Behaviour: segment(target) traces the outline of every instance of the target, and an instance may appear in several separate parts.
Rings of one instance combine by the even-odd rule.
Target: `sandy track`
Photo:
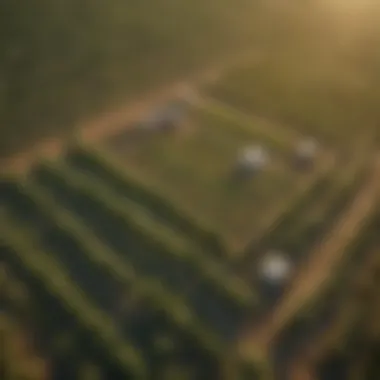
[[[227,58],[221,63],[215,64],[188,77],[165,86],[147,94],[137,101],[131,102],[118,109],[112,110],[95,119],[76,128],[78,135],[86,142],[94,143],[116,134],[127,128],[130,123],[136,120],[151,109],[151,108],[169,100],[175,96],[188,85],[198,85],[204,83],[209,83],[217,80],[224,71],[235,64],[243,62],[255,61],[260,55],[256,52],[249,51],[241,54],[234,54]],[[0,161],[0,172],[21,173],[25,171],[32,165],[34,161],[40,157],[56,157],[62,152],[65,146],[66,139],[59,137],[46,139],[34,144],[31,148]]]
[[[313,250],[310,254],[310,258],[294,279],[287,292],[269,316],[260,324],[252,328],[240,341],[239,348],[242,356],[250,358],[252,352],[259,350],[268,351],[272,342],[294,317],[302,304],[313,298],[316,293],[322,286],[327,281],[333,276],[336,266],[341,260],[345,253],[345,249],[356,235],[370,214],[378,198],[380,187],[380,153],[374,159],[373,172],[367,183],[361,189],[352,203],[343,213],[330,232]]]

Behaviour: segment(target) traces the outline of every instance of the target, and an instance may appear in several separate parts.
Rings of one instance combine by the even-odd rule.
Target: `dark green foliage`
[[[37,287],[42,297],[48,297],[50,306],[46,311],[57,320],[62,317],[62,327],[66,325],[68,317],[83,328],[88,340],[87,345],[93,348],[98,355],[108,360],[110,371],[118,374],[117,378],[124,376],[128,378],[145,378],[144,373],[146,369],[135,349],[120,340],[112,329],[110,323],[105,315],[96,311],[83,294],[75,285],[60,265],[38,246],[38,240],[28,230],[17,227],[11,219],[2,217],[2,223],[1,236],[7,263],[18,273],[30,283],[33,288]]]
[[[112,266],[106,249],[100,253],[102,258],[96,256],[101,248],[96,249],[96,244],[91,244],[84,233],[80,240],[75,240],[75,231],[69,232],[70,228],[66,223],[73,223],[74,230],[76,226],[71,219],[55,214],[43,207],[49,207],[48,198],[41,199],[31,190],[22,190],[25,194],[29,193],[36,206],[34,215],[37,222],[37,211],[41,210],[39,218],[41,223],[36,223],[36,227],[41,230],[41,246],[49,249],[61,267],[66,269],[77,289],[87,297],[115,326],[118,335],[131,341],[136,348],[143,354],[147,364],[149,373],[153,374],[158,370],[158,366],[164,365],[170,352],[162,356],[161,349],[158,352],[153,340],[155,335],[164,333],[175,342],[175,350],[178,363],[184,360],[189,363],[189,350],[193,350],[198,353],[193,359],[192,364],[193,370],[199,371],[199,378],[207,377],[207,367],[214,368],[212,364],[213,358],[210,351],[202,346],[218,349],[222,348],[214,345],[209,340],[210,335],[187,319],[186,310],[181,310],[181,301],[165,293],[159,282],[150,282],[141,277],[129,284],[122,264]],[[133,294],[137,294],[137,308],[129,310],[126,315],[120,314],[121,301],[124,297],[127,301]],[[46,223],[44,232],[42,226],[43,220],[50,221],[50,228]],[[77,234],[82,231],[78,227]]]
[[[256,3],[243,0],[229,0],[217,1],[161,0],[153,2],[147,0],[133,1],[110,0],[106,3],[102,1],[47,0],[21,1],[4,0],[0,6],[0,123],[2,127],[0,142],[0,154],[4,156],[42,137],[58,133],[67,135],[83,117],[98,113],[117,102],[185,74],[204,64],[223,51],[245,45],[251,39],[254,23]]]
[[[159,220],[166,223],[172,228],[180,231],[186,234],[192,241],[197,243],[218,258],[226,258],[227,254],[226,249],[216,232],[208,230],[183,212],[178,210],[171,202],[158,195],[160,194],[150,185],[148,186],[138,182],[115,164],[105,154],[95,150],[91,151],[88,147],[78,148],[73,147],[69,152],[66,159],[69,165],[76,169],[107,182],[108,186],[120,196],[128,198],[143,205],[152,211]]]
[[[84,176],[61,167],[55,166],[50,169],[41,169],[34,176],[44,186],[50,190],[65,207],[75,213],[95,232],[97,237],[121,255],[128,246],[128,257],[137,272],[162,280],[164,285],[183,295],[197,315],[208,325],[219,332],[222,336],[231,335],[227,331],[239,325],[238,321],[245,318],[254,304],[254,297],[245,284],[240,282],[216,261],[208,259],[201,247],[195,248],[185,240],[178,237],[166,229],[150,220],[149,215],[141,213],[138,207],[130,207],[126,199],[117,203],[117,197],[95,181],[90,181]]]

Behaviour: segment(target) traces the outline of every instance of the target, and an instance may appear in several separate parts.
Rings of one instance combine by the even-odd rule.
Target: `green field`
[[[26,4],[19,1],[4,1],[0,7],[0,122],[2,126],[0,152],[2,157],[20,150],[42,138],[54,136],[66,136],[77,128],[78,124],[133,99],[168,83],[193,75],[196,71],[220,62],[228,55],[235,54],[251,46],[257,26],[254,22],[259,4],[228,0],[201,2],[163,0],[153,4],[145,0],[127,3],[117,0],[105,3],[98,1],[78,3],[72,0],[51,2],[35,0]]]
[[[259,62],[232,66],[212,83],[192,83],[198,98],[171,130],[149,129],[146,121],[161,107],[155,108],[117,134],[94,143],[73,137],[59,157],[36,160],[24,174],[0,175],[0,264],[5,263],[6,276],[0,276],[2,317],[0,328],[7,335],[6,366],[8,379],[47,380],[264,380],[293,379],[290,370],[297,363],[305,362],[327,376],[349,367],[359,375],[352,380],[375,380],[379,345],[378,298],[375,291],[379,278],[379,208],[378,121],[375,56],[369,55],[369,45],[349,57],[336,36],[318,46],[316,37],[293,8],[270,31],[259,23],[259,3],[236,3],[211,1],[206,4],[167,0],[148,5],[146,1],[124,4],[114,0],[110,4],[61,2],[25,5],[17,18],[12,11],[22,4],[7,2],[0,6],[0,31],[9,48],[0,49],[0,64],[6,79],[0,78],[1,119],[4,155],[45,136],[68,135],[83,118],[117,103],[203,67],[232,50],[241,52],[255,39],[262,55]],[[242,149],[256,145],[264,147],[270,156],[267,166],[245,178],[237,175],[237,159]],[[276,284],[262,273],[262,264],[269,250],[283,253],[291,269],[289,276]],[[309,170],[298,170],[293,163],[298,143],[309,137],[316,139],[320,146]],[[28,356],[19,347],[24,336],[34,335]],[[40,20],[47,10],[51,16],[36,26],[31,17]],[[332,29],[319,14],[321,26]],[[279,12],[269,20],[279,21]],[[264,337],[274,337],[267,346]],[[260,27],[263,35],[254,34]]]
[[[323,238],[338,217],[350,204],[368,175],[368,169],[373,157],[373,146],[364,135],[352,147],[354,155],[343,161],[336,160],[338,150],[331,148],[322,152],[311,172],[299,172],[293,168],[291,157],[300,135],[279,125],[244,117],[237,111],[206,100],[193,108],[180,127],[170,133],[152,134],[133,128],[118,140],[111,140],[99,147],[90,147],[82,143],[73,144],[61,159],[41,163],[23,178],[2,181],[2,200],[1,233],[6,260],[24,276],[28,273],[58,302],[57,306],[67,321],[75,320],[84,342],[91,333],[105,358],[103,372],[129,375],[132,379],[147,378],[158,372],[166,380],[170,371],[186,372],[189,379],[208,378],[220,370],[250,376],[238,357],[225,368],[219,364],[230,354],[230,344],[235,341],[246,324],[272,309],[281,295],[269,296],[261,283],[256,263],[270,248],[285,251],[295,268],[308,258],[308,251]],[[268,146],[273,158],[270,165],[255,177],[241,182],[232,176],[237,151],[243,146],[256,142]],[[250,366],[250,370],[268,377],[271,370],[258,356]],[[189,363],[185,358],[189,349],[197,351],[197,357]],[[181,353],[173,363],[172,354],[173,347]],[[82,366],[70,367],[77,377]],[[146,320],[137,318],[142,313],[150,317]],[[149,331],[146,337],[140,334],[141,329]],[[92,363],[94,353],[90,352],[89,359]]]
[[[290,165],[293,142],[271,133],[259,124],[242,125],[229,114],[225,117],[212,108],[206,108],[194,112],[186,122],[186,126],[176,134],[146,140],[125,149],[121,148],[117,153],[122,158],[123,166],[128,173],[146,186],[150,186],[170,200],[192,217],[213,228],[226,242],[233,252],[244,248],[252,237],[262,228],[264,216],[279,207],[277,198],[290,197],[300,182],[319,174],[319,164],[315,173],[300,175]],[[254,143],[262,144],[268,148],[273,156],[269,167],[251,181],[239,183],[233,175],[239,150]]]

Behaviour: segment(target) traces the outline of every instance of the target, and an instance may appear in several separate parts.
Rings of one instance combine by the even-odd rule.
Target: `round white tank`
[[[292,264],[288,257],[284,253],[280,251],[270,251],[265,254],[259,266],[260,276],[267,282],[274,284],[281,284],[287,280],[290,277],[292,269]]]
[[[246,147],[241,150],[238,155],[238,162],[240,166],[246,169],[258,170],[263,168],[267,165],[269,160],[269,156],[265,148],[259,145],[255,146]]]

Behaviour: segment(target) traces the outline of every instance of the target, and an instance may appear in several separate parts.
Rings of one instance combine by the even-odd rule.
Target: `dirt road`
[[[255,327],[239,341],[239,351],[243,357],[251,357],[251,352],[262,351],[267,353],[272,342],[294,317],[302,305],[315,296],[318,291],[322,289],[323,284],[333,276],[335,268],[342,258],[348,245],[357,234],[370,214],[379,195],[380,185],[380,153],[374,159],[373,172],[368,181],[361,189],[352,203],[343,213],[330,232],[310,254],[310,258],[294,279],[287,292],[272,312],[263,323]]]
[[[249,51],[238,55],[233,55],[222,62],[197,72],[193,75],[160,88],[145,95],[140,99],[134,102],[130,102],[120,109],[111,110],[103,115],[77,128],[78,134],[84,141],[91,142],[96,142],[116,134],[126,128],[132,122],[136,120],[154,107],[169,100],[175,96],[188,86],[196,86],[203,83],[209,83],[217,80],[224,71],[235,64],[243,62],[255,61],[260,55],[256,52]],[[38,157],[55,157],[61,153],[65,145],[65,139],[61,137],[46,139],[21,153],[16,154],[4,160],[0,161],[0,171],[5,172],[20,173],[28,169]]]

